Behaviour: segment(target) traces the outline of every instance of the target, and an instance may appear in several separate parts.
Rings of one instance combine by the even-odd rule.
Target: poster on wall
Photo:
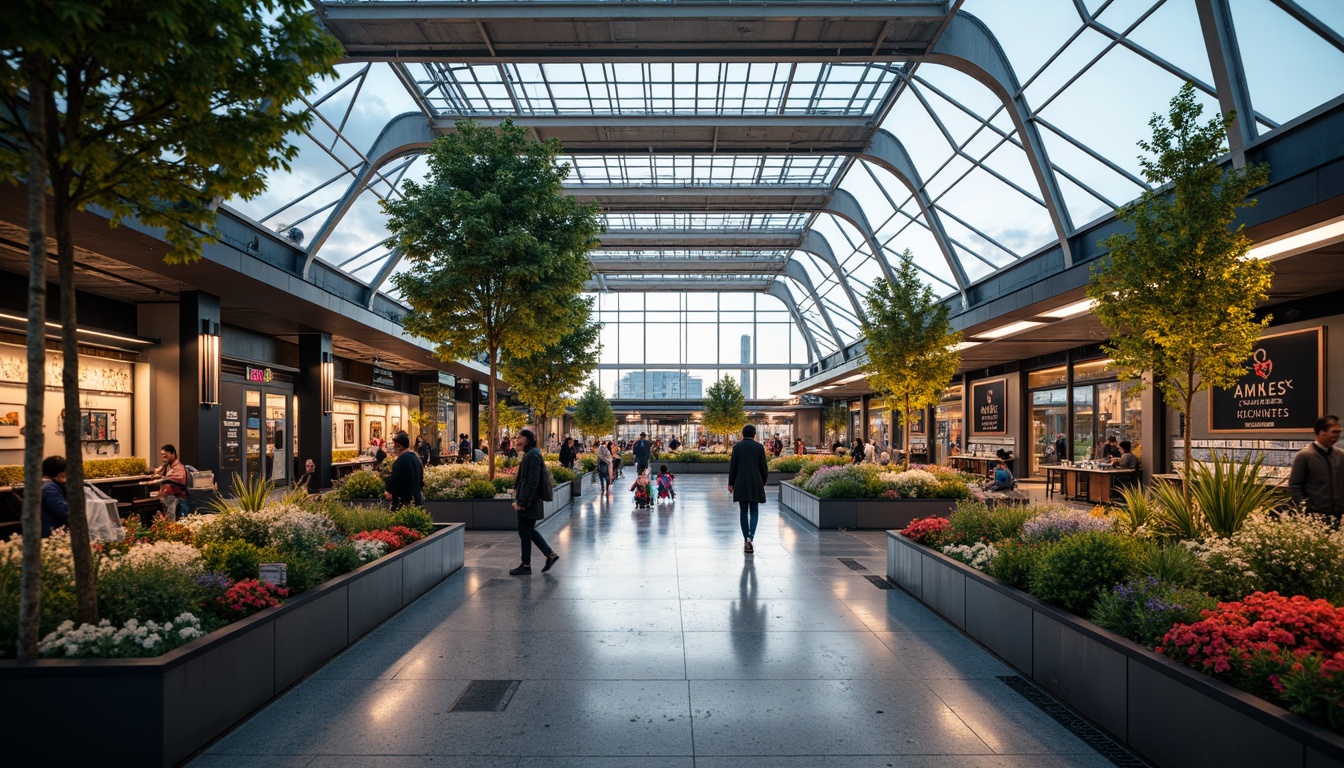
[[[351,419],[345,419],[343,422],[342,446],[348,446],[355,444],[355,421]]]
[[[1246,365],[1246,371],[1232,388],[1211,388],[1209,396],[1209,421],[1212,433],[1230,433],[1300,431],[1311,432],[1315,422],[1324,412],[1324,328],[1317,328],[1263,336],[1258,341]]]
[[[383,424],[381,420],[372,420],[368,422],[369,435],[371,443],[375,440],[381,440],[383,437]]]
[[[972,432],[976,434],[1006,434],[1006,378],[971,383]]]
[[[0,403],[0,438],[16,438],[21,436],[21,414],[24,408],[21,404]]]

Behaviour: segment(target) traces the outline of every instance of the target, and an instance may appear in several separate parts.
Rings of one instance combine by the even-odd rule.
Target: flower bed
[[[160,643],[195,634],[193,620],[179,616],[164,623],[130,622],[110,632],[103,626],[72,637],[51,655],[63,657],[33,661],[0,661],[0,686],[8,700],[29,702],[32,706],[14,707],[7,715],[7,724],[25,737],[8,744],[8,759],[17,765],[173,766],[249,715],[461,567],[464,559],[463,526],[446,526],[383,557],[261,610],[154,658],[90,658],[88,653],[70,653],[70,645],[108,655],[105,649],[132,648],[158,633]],[[102,714],[80,720],[77,737],[72,739],[69,718],[51,717],[51,712],[74,704]],[[237,583],[233,597],[261,599],[255,584]]]
[[[1251,512],[1229,536],[1182,539],[1174,535],[1156,536],[1129,511],[1119,515],[1041,507],[990,508],[965,502],[948,520],[914,520],[901,537],[960,561],[1008,586],[1024,589],[1039,600],[1092,620],[1096,625],[1344,735],[1344,611],[1335,606],[1344,598],[1344,534],[1322,518],[1294,513]],[[964,627],[971,622],[971,593],[953,594],[934,586],[926,602]],[[893,577],[914,591],[928,588],[928,573],[918,573],[908,560],[888,564]],[[1025,661],[1018,648],[1018,667]]]

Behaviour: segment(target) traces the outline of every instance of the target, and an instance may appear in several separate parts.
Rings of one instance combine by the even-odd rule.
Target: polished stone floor
[[[230,733],[191,764],[197,768],[232,766],[547,768],[868,767],[896,766],[996,768],[1106,765],[1110,763],[995,677],[1011,670],[900,590],[881,590],[864,577],[885,573],[884,533],[819,531],[778,508],[774,491],[763,507],[753,556],[744,556],[736,511],[719,476],[680,477],[676,504],[636,511],[627,492],[606,499],[590,491],[564,517],[541,528],[562,559],[545,575],[537,553],[530,578],[506,574],[519,560],[517,535],[505,532],[468,532],[466,567]],[[449,712],[472,680],[520,680],[504,712]],[[868,570],[854,571],[839,558],[853,559]]]

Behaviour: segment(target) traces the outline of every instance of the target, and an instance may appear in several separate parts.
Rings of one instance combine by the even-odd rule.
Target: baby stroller
[[[648,509],[652,507],[652,502],[651,483],[637,481],[630,487],[634,494],[635,505],[636,509]]]

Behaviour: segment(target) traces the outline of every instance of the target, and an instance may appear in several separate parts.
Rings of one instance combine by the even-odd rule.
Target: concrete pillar
[[[218,470],[220,456],[220,406],[201,403],[201,336],[207,333],[219,334],[220,321],[220,300],[216,296],[198,291],[183,291],[180,296],[178,317],[179,347],[178,369],[179,391],[178,395],[179,431],[177,442],[181,461],[202,470]]]
[[[332,414],[323,410],[324,397],[323,364],[332,361],[331,335],[326,333],[299,334],[299,370],[296,380],[296,393],[298,397],[299,411],[296,417],[299,441],[298,471],[302,472],[307,459],[313,459],[317,470],[309,480],[309,491],[331,487]]]

